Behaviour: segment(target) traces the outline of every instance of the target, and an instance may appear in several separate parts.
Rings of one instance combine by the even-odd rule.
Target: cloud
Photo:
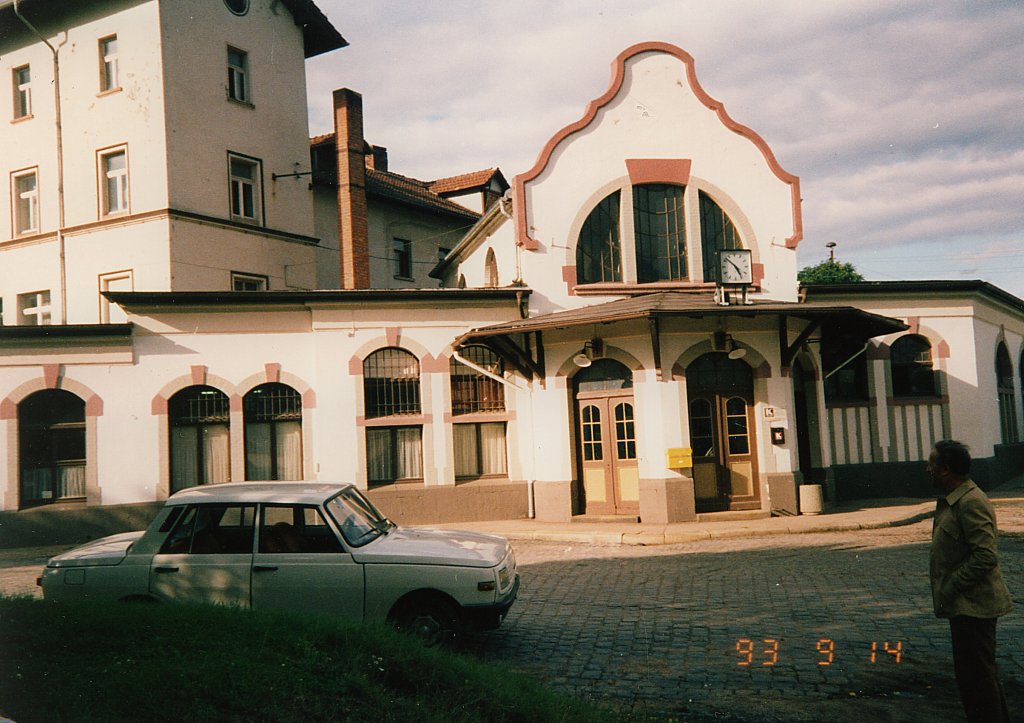
[[[677,44],[694,56],[698,78],[707,92],[724,103],[731,117],[765,137],[784,169],[801,177],[806,231],[800,259],[833,239],[851,254],[876,255],[885,247],[923,243],[950,248],[984,239],[1020,239],[1024,234],[1021,194],[1024,159],[1024,65],[1018,56],[1024,21],[1019,2],[934,3],[930,0],[908,0],[898,3],[852,0],[839,3],[661,0],[640,3],[605,0],[499,3],[453,0],[441,4],[380,0],[370,3],[317,0],[352,46],[309,62],[311,129],[319,133],[331,128],[330,89],[347,85],[363,93],[368,139],[388,147],[395,171],[427,179],[500,164],[507,176],[527,170],[551,135],[581,116],[588,102],[607,89],[612,59],[629,45],[651,39]]]

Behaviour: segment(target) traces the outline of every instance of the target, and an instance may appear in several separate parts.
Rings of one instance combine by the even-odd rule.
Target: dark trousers
[[[963,616],[957,616],[950,619],[955,675],[967,719],[972,723],[1011,723],[1002,687],[999,681],[995,658],[996,638],[996,618],[986,619]]]

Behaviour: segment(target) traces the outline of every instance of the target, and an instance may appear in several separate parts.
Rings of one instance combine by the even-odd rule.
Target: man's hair
[[[941,466],[948,466],[953,473],[959,476],[965,476],[969,474],[971,463],[971,456],[968,447],[963,443],[952,440],[943,440],[935,443],[934,447],[936,454],[936,463]]]

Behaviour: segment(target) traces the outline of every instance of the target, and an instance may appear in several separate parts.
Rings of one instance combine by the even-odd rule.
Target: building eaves
[[[519,302],[531,294],[528,288],[490,288],[486,289],[370,289],[291,291],[250,291],[130,292],[102,292],[107,299],[124,307],[164,307],[184,310],[190,307],[222,306],[228,309],[258,306],[307,306],[319,304],[349,303],[362,305],[375,303],[386,304],[398,304],[424,302],[445,302],[449,303],[472,302]],[[2,327],[16,329],[29,327]]]
[[[470,254],[481,243],[488,238],[511,217],[509,207],[512,202],[507,195],[491,206],[466,233],[455,247],[428,272],[428,276],[432,278],[443,279],[446,267]]]
[[[1024,300],[988,282],[981,280],[921,280],[917,281],[870,281],[843,283],[801,283],[801,290],[805,297],[824,296],[833,298],[842,297],[921,296],[943,297],[947,298],[953,295],[978,295],[1006,305],[1020,312],[1024,312]]]
[[[41,339],[65,339],[91,337],[89,338],[110,337],[116,338],[131,337],[133,324],[129,323],[121,324],[79,324],[28,326],[0,326],[0,340]]]
[[[307,59],[339,48],[345,47],[349,44],[312,0],[279,0],[291,14],[296,25],[303,31],[304,55]],[[9,22],[17,22],[14,16],[14,0],[0,0],[0,38],[5,34],[2,29]],[[21,0],[21,6],[34,9],[49,4],[55,13],[59,5],[71,5],[65,0]]]
[[[509,188],[498,168],[489,168],[454,176],[436,179],[428,183],[428,188],[433,192],[440,195],[450,194],[479,189],[486,187],[495,176],[499,176],[504,188]]]

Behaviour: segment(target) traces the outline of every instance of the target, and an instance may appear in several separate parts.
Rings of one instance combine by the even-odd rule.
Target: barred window
[[[197,385],[179,391],[168,401],[168,417],[170,441],[170,452],[171,492],[197,485],[225,482],[230,479],[229,429],[230,413],[229,398],[222,392],[209,386]]]
[[[300,394],[290,386],[279,383],[266,383],[255,388],[245,395],[243,402],[245,441],[246,480],[299,480],[303,479],[302,464],[302,404]]]
[[[505,410],[504,385],[498,381],[481,373],[452,357],[450,364],[452,411],[454,415],[482,412],[499,412]],[[459,352],[463,357],[480,367],[500,377],[504,371],[503,363],[496,353],[486,347],[480,346],[470,346]]]
[[[1001,436],[1002,442],[1007,444],[1019,441],[1018,425],[1015,396],[1013,366],[1005,343],[1000,342],[997,348],[996,359],[997,394],[1000,420]]]
[[[414,355],[400,348],[390,347],[373,352],[363,362],[365,417],[370,418],[384,417],[394,415],[419,414],[421,410],[420,397],[420,371],[418,361]]]

